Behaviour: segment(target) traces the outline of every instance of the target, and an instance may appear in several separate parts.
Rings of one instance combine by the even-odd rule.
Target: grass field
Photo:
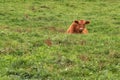
[[[120,80],[120,0],[0,0],[0,80]],[[66,34],[65,32],[74,20],[79,20],[82,19],[88,20],[92,23],[86,26],[90,34],[85,35],[77,34]]]

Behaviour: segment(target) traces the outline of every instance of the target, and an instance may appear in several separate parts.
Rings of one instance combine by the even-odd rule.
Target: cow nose
[[[83,28],[78,28],[81,30],[83,30]]]

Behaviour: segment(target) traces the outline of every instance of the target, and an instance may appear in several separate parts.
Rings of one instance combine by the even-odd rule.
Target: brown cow
[[[67,31],[67,33],[71,33],[69,34],[76,33],[84,34],[88,33],[88,31],[85,26],[85,25],[91,23],[89,21],[83,20],[78,20],[80,21],[76,20],[70,25],[70,26]]]

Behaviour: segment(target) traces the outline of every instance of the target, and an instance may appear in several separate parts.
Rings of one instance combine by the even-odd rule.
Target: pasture
[[[120,0],[0,0],[0,80],[120,80]],[[82,34],[67,34],[65,33],[68,28],[74,20],[81,20],[79,19],[89,20],[91,23],[85,27],[88,29],[89,33],[84,35]]]

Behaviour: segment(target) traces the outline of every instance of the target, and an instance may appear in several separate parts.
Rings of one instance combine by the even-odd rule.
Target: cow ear
[[[78,24],[80,22],[76,20],[74,22]]]
[[[90,22],[91,21],[86,21],[85,24],[89,24]]]

